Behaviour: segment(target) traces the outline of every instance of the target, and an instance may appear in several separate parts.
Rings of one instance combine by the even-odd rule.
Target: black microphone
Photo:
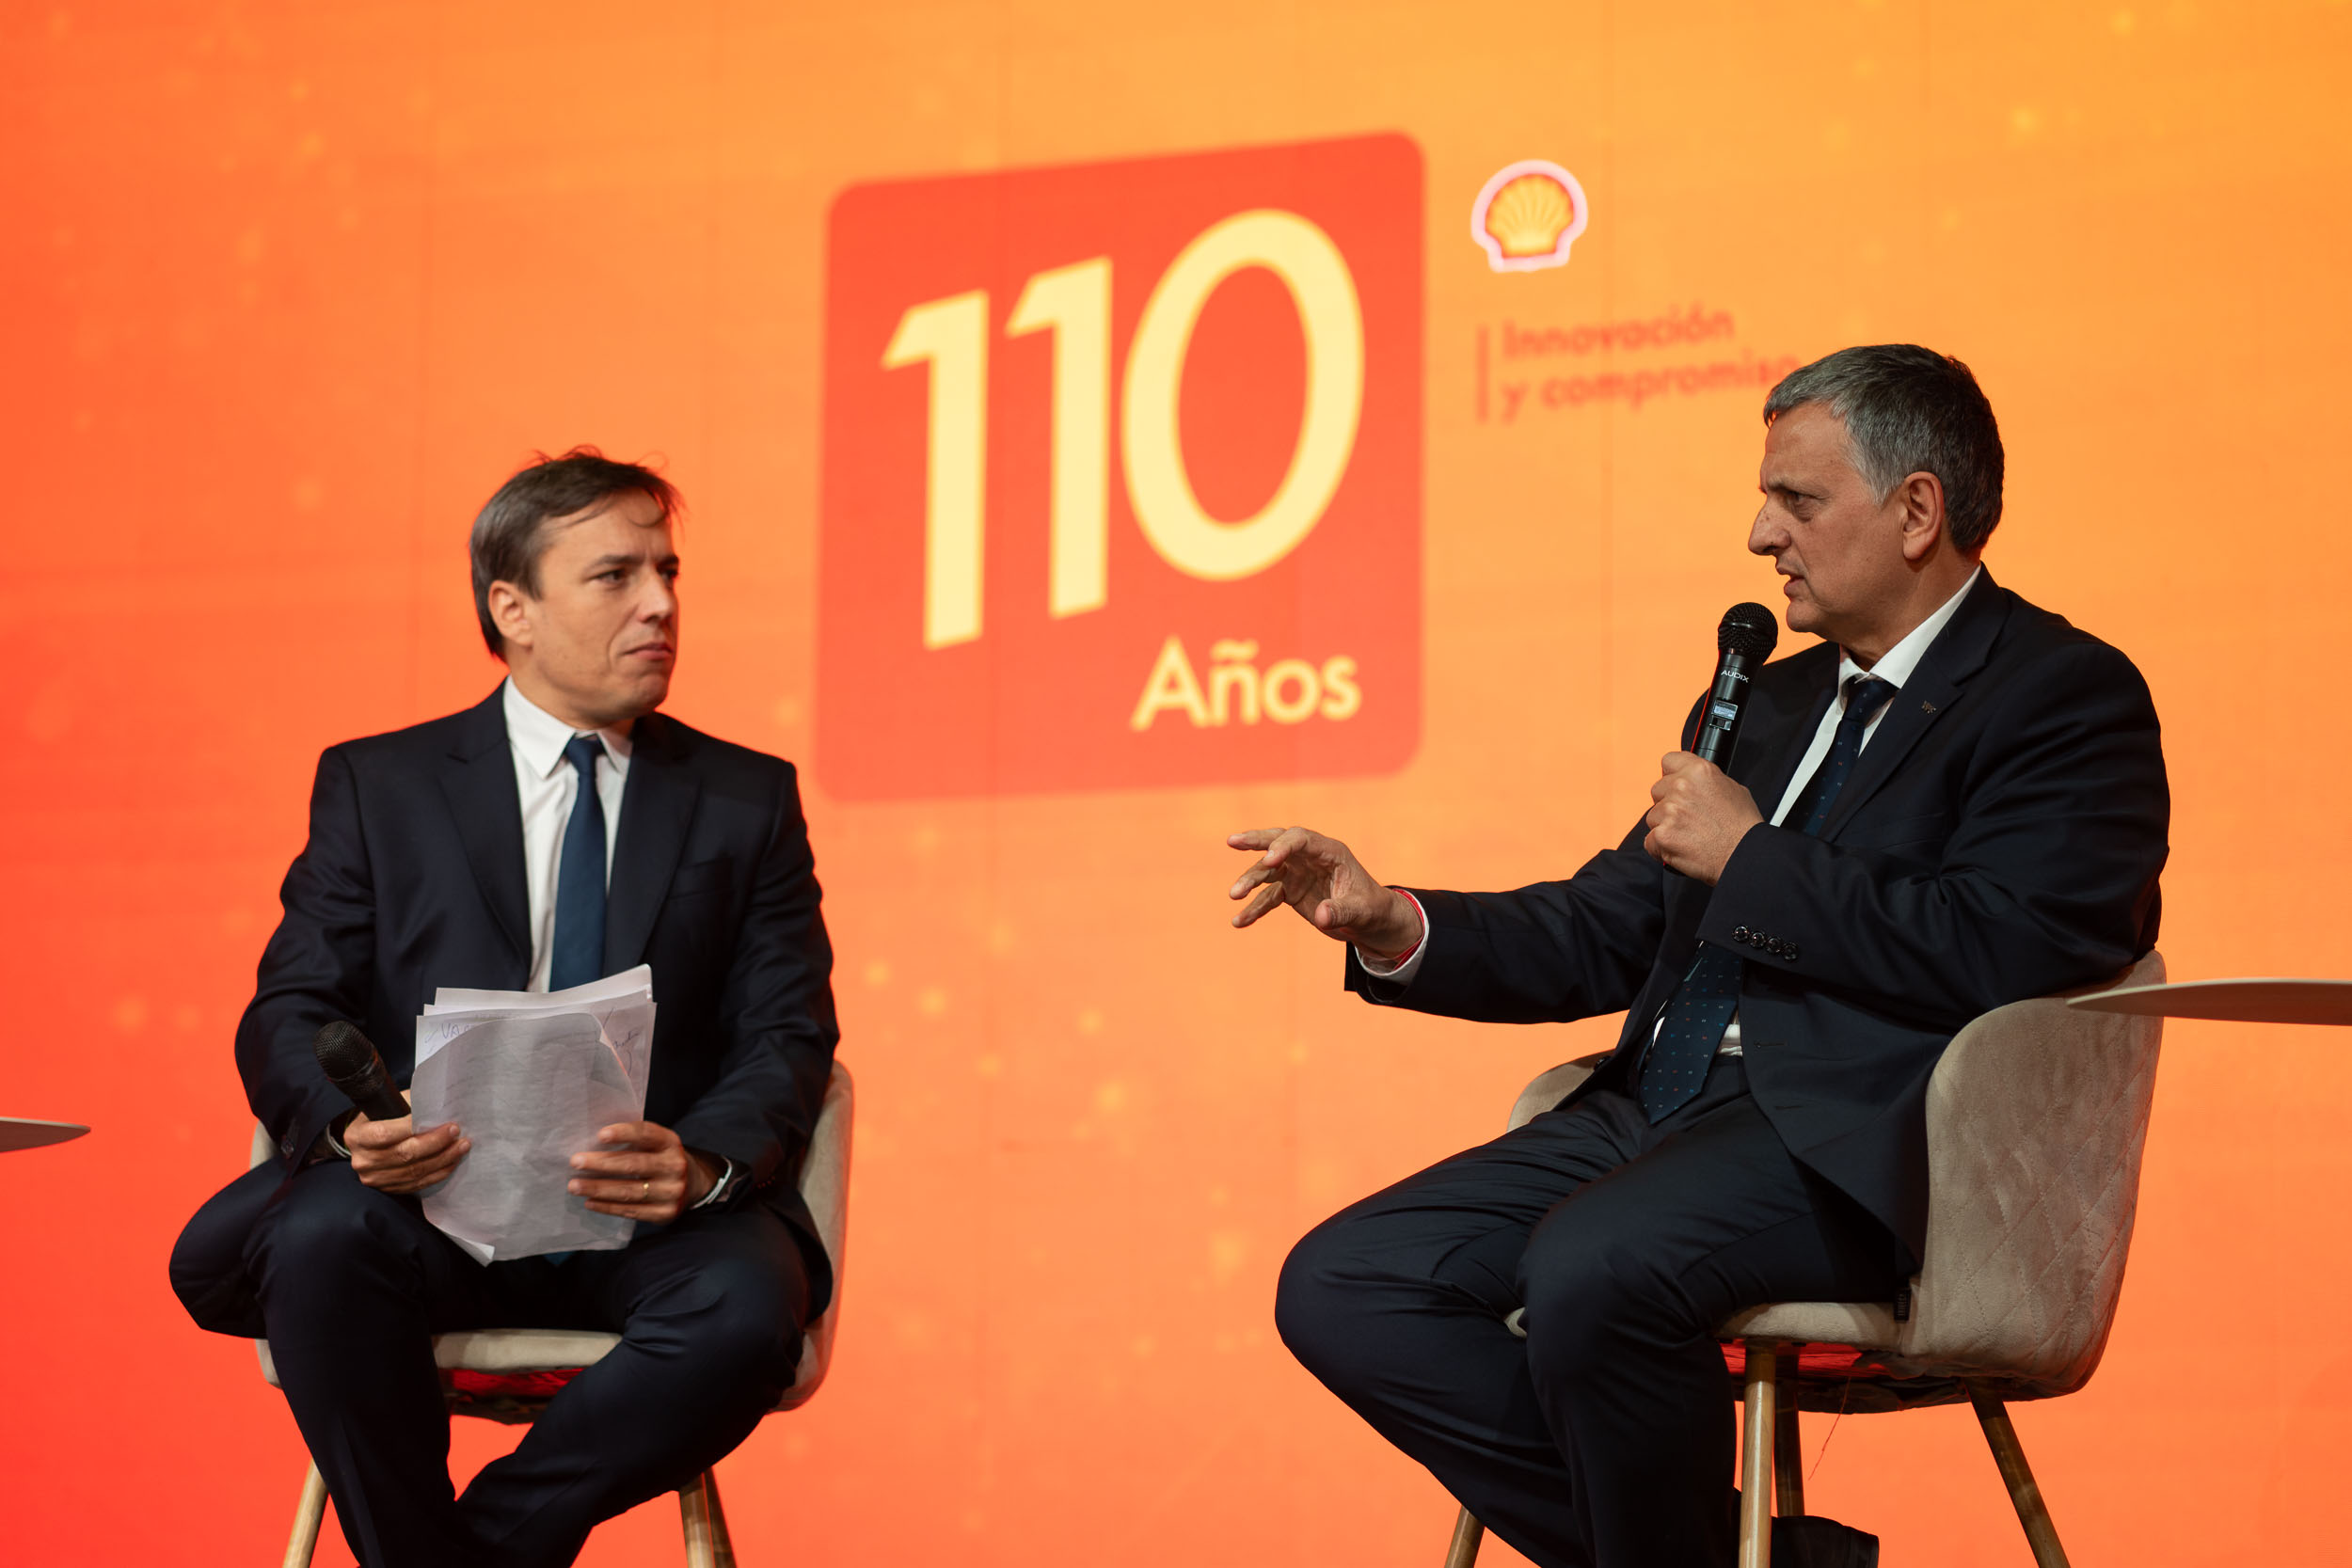
[[[1726,610],[1718,628],[1719,660],[1692,749],[1697,757],[1720,767],[1728,765],[1737,739],[1752,673],[1767,660],[1777,643],[1778,623],[1772,611],[1757,603],[1740,603]]]
[[[314,1036],[313,1053],[326,1075],[371,1121],[395,1120],[409,1115],[409,1108],[394,1085],[377,1049],[357,1026],[342,1020],[326,1023]]]

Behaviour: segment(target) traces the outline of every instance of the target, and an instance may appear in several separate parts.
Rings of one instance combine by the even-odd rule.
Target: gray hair
[[[1942,483],[1948,536],[1963,555],[1977,556],[2001,518],[2004,454],[1993,409],[1967,367],[1957,359],[1912,343],[1844,348],[1788,373],[1769,393],[1762,415],[1768,426],[1782,415],[1807,404],[1823,404],[1843,423],[1853,466],[1883,502],[1910,473],[1931,473]]]
[[[473,594],[480,627],[491,653],[504,658],[503,640],[488,609],[488,592],[493,583],[506,580],[535,599],[540,594],[538,565],[546,547],[545,525],[552,519],[573,515],[620,494],[642,493],[658,503],[663,522],[673,521],[680,506],[676,491],[666,479],[646,466],[607,459],[596,447],[582,445],[552,459],[544,453],[503,483],[478,515],[471,531],[469,550]]]

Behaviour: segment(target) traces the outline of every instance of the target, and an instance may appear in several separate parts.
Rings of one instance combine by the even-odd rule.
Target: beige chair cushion
[[[847,1189],[853,1115],[853,1084],[847,1068],[835,1061],[800,1178],[799,1187],[834,1269],[834,1291],[826,1310],[806,1333],[795,1381],[773,1408],[786,1411],[806,1402],[821,1384],[830,1361],[845,1276]],[[435,1337],[435,1361],[440,1369],[495,1374],[579,1369],[595,1363],[620,1342],[619,1335],[588,1331],[504,1328],[453,1332]],[[252,1164],[276,1158],[276,1150],[265,1131],[256,1127]],[[267,1340],[255,1341],[265,1381],[279,1386]]]
[[[1829,1303],[1779,1303],[1748,1309],[1726,1321],[1719,1332],[1724,1338],[1756,1337],[1798,1343],[1832,1344],[1864,1348],[1895,1344],[1899,1332],[1891,1304]]]
[[[508,1328],[453,1332],[434,1338],[435,1363],[444,1370],[467,1370],[496,1374],[574,1370],[592,1365],[620,1342],[616,1334],[577,1330],[546,1330]],[[265,1380],[274,1386],[279,1386],[267,1340],[258,1340],[257,1344]]]
[[[1930,1084],[1927,1113],[1931,1202],[1927,1244],[1908,1322],[1897,1323],[1890,1304],[1786,1303],[1751,1307],[1723,1324],[1723,1337],[1854,1346],[1870,1375],[1855,1383],[1808,1384],[1798,1391],[1804,1408],[1871,1410],[1955,1402],[1966,1397],[1959,1379],[1971,1379],[2011,1400],[2071,1393],[2095,1371],[2121,1296],[2160,1041],[2161,1020],[2073,1010],[2058,996],[2011,1004],[1971,1022],[1946,1051]],[[1512,1127],[1558,1103],[1602,1058],[1592,1057],[1553,1069],[1532,1083],[1513,1107]],[[2113,985],[2161,984],[2166,970],[2153,952]]]

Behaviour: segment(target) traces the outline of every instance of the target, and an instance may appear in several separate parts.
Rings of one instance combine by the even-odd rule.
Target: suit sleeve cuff
[[[1384,962],[1358,949],[1351,948],[1356,963],[1367,975],[1401,990],[1409,986],[1418,973],[1430,945],[1431,928],[1426,911],[1418,898],[1407,890],[1394,889],[1412,904],[1421,921],[1422,937],[1408,951],[1394,960]]]
[[[1790,897],[1790,889],[1801,886],[1800,864],[1804,856],[1821,851],[1820,842],[1791,830],[1758,824],[1744,835],[1724,866],[1694,933],[1700,941],[1733,949],[1745,960],[1788,971],[1801,963],[1805,924],[1802,900]]]

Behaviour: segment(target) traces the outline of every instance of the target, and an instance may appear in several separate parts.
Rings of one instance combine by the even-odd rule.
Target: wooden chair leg
[[[1444,1568],[1474,1568],[1484,1532],[1483,1524],[1465,1507],[1460,1511],[1446,1556]]]
[[[735,1568],[735,1560],[713,1472],[706,1470],[678,1492],[689,1568]]]
[[[731,1539],[716,1481],[715,1470],[706,1472],[705,1482],[714,1540],[715,1568],[736,1568],[736,1560],[732,1549]]]
[[[1776,1513],[1780,1517],[1796,1517],[1804,1514],[1804,1481],[1796,1385],[1797,1356],[1792,1349],[1779,1354],[1775,1372],[1779,1387],[1773,1434],[1773,1464]]]
[[[1970,1399],[2025,1530],[2039,1568],[2069,1568],[2068,1559],[2002,1401],[1973,1384],[1969,1386]]]
[[[327,1495],[321,1473],[314,1463],[307,1465],[293,1528],[283,1560],[283,1568],[310,1568],[321,1531]]]
[[[1769,1568],[1771,1558],[1772,1450],[1775,1423],[1779,1345],[1772,1340],[1744,1340],[1746,1365],[1739,1556],[1739,1568]]]

